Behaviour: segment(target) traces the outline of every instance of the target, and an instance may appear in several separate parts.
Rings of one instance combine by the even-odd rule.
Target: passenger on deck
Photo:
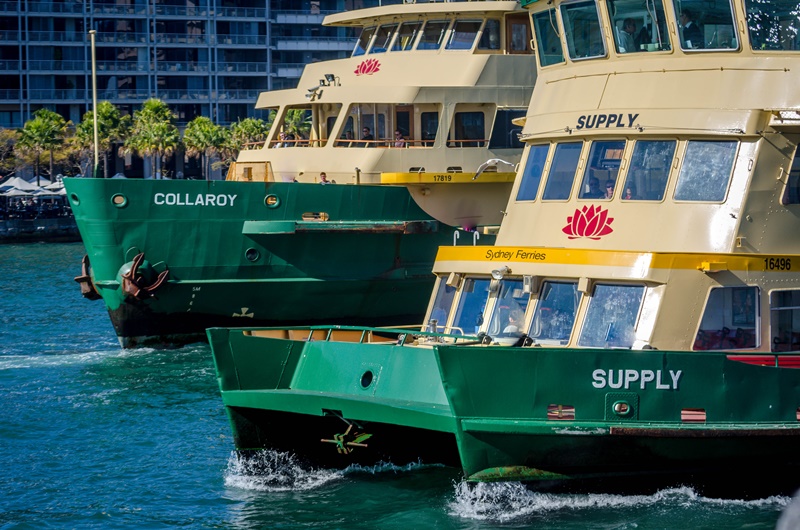
[[[395,132],[395,136],[394,147],[405,147],[406,143],[401,131],[397,130]]]
[[[524,316],[521,310],[517,309],[513,309],[509,314],[508,318],[509,322],[507,326],[503,329],[503,333],[520,333],[523,324],[523,320]]]
[[[320,175],[320,184],[324,185],[329,184],[334,184],[337,183],[333,180],[328,180],[325,172],[321,172]]]
[[[628,53],[637,51],[635,42],[636,22],[631,18],[626,18],[623,22],[622,30],[620,33],[620,38],[619,47],[621,53]]]
[[[705,48],[705,45],[702,31],[695,21],[694,13],[688,9],[683,9],[680,14],[679,21],[680,19],[682,41],[680,42],[685,49],[696,49]]]
[[[372,135],[369,127],[364,127],[362,131],[363,135],[361,139],[365,141],[363,145],[366,147],[374,147],[374,136]]]
[[[589,190],[582,194],[580,198],[605,198],[605,192],[599,188],[599,179],[596,177],[590,177],[588,184],[589,186]]]
[[[605,184],[605,194],[604,198],[609,199],[613,197],[615,182],[612,180],[607,180]]]
[[[635,200],[639,198],[636,195],[636,188],[634,184],[628,184],[626,187],[622,197],[623,200]]]

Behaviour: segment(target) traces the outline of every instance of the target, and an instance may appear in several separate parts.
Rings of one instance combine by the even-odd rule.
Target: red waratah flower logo
[[[613,231],[610,226],[614,219],[608,216],[608,210],[602,210],[601,206],[584,206],[580,209],[576,209],[573,216],[567,218],[567,225],[561,229],[571,239],[585,237],[593,240],[597,240]]]
[[[364,75],[372,75],[380,70],[380,62],[376,59],[368,59],[360,63],[354,72],[357,76]]]

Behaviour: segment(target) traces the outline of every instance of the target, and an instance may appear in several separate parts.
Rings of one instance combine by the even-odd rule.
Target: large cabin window
[[[642,0],[606,0],[608,12],[612,14],[611,27],[617,53],[623,54],[667,50],[671,49],[668,33],[666,27],[666,18],[663,4],[661,0],[646,0],[643,4]]]
[[[745,0],[748,28],[752,49],[756,51],[771,50],[795,51],[800,49],[800,3],[796,0],[772,0],[768,2],[756,0]]]
[[[513,120],[522,117],[526,116],[526,110],[518,109],[498,109],[496,114],[489,145],[489,149],[522,149],[525,145],[519,140],[519,136],[522,131],[522,127],[513,124]]]
[[[557,345],[566,345],[569,341],[581,296],[577,288],[577,281],[544,281],[542,286],[535,309],[528,334],[532,339],[534,344]]]
[[[370,54],[383,53],[388,50],[397,25],[398,24],[386,24],[388,25],[383,25],[378,28],[373,44],[369,51]]]
[[[617,140],[613,141],[596,141],[592,144],[587,165],[578,198],[595,200],[599,199],[610,200],[613,196],[625,145],[625,140]]]
[[[444,38],[444,37],[450,21],[444,20],[432,20],[426,22],[417,49],[420,50],[438,50]]]
[[[533,23],[535,30],[537,53],[540,66],[543,67],[564,62],[564,55],[561,41],[559,37],[555,10],[549,10],[533,15]]]
[[[566,38],[569,54],[572,59],[583,59],[606,56],[606,52],[602,29],[595,1],[580,1],[561,5],[561,12],[566,34]]]
[[[545,163],[549,149],[549,144],[543,145],[532,145],[529,150],[516,200],[519,201],[531,201],[536,199]]]
[[[363,29],[354,49],[352,56],[359,56],[365,54],[373,35],[375,31],[375,27],[367,27]]]
[[[524,330],[524,320],[529,298],[528,294],[524,292],[522,280],[503,280],[500,285],[499,292],[486,332],[493,337],[499,336],[504,337],[521,337]]]
[[[712,289],[709,295],[693,348],[695,350],[713,350],[754,348],[758,346],[759,288],[752,286],[742,287],[721,287]]]
[[[689,2],[678,0],[673,0],[675,15],[678,20],[678,28],[680,45],[683,50],[716,50],[737,49],[738,45],[732,8],[729,0],[706,0],[702,2]]]
[[[493,19],[486,20],[486,22],[479,41],[478,48],[480,50],[497,50],[501,49],[500,32],[500,21]]]
[[[422,145],[426,147],[432,147],[438,130],[439,122],[439,112],[428,112],[422,112],[420,115],[420,119],[421,135],[423,143]]]
[[[601,348],[631,348],[635,340],[635,327],[642,303],[645,290],[644,286],[634,285],[618,285],[597,283],[594,287],[578,342],[578,346]]]
[[[800,351],[800,290],[786,290],[784,291],[773,291],[770,296],[771,351],[777,352]]]
[[[489,279],[466,278],[463,283],[461,294],[459,299],[453,324],[453,333],[462,333],[468,335],[476,335],[483,323],[483,315],[488,299],[490,283]]]
[[[470,50],[476,40],[482,21],[478,20],[456,20],[452,29],[449,40],[446,46],[447,50]]]
[[[637,141],[634,146],[625,184],[621,194],[622,200],[660,201],[664,199],[669,174],[676,148],[677,142],[673,140],[659,140],[655,141]]]
[[[480,147],[484,145],[485,141],[485,117],[483,111],[456,111],[454,116],[453,129],[453,140],[448,141],[448,147],[456,147],[460,148],[467,147]]]
[[[422,22],[417,21],[415,22],[405,22],[401,24],[397,33],[397,37],[392,47],[392,51],[408,51],[412,49],[419,31],[422,26]]]
[[[781,204],[785,205],[794,204],[800,204],[800,149],[796,149],[794,157],[792,161],[788,176],[788,181],[784,189],[782,197]]]
[[[425,331],[441,331],[445,328],[450,310],[452,306],[456,291],[456,287],[448,285],[445,277],[440,277],[438,287],[429,319],[425,326]],[[436,330],[432,329],[434,324],[431,320],[435,320]]]
[[[684,158],[679,175],[674,198],[678,201],[722,202],[725,198],[734,163],[738,145],[738,141],[688,141]]]
[[[543,195],[543,200],[565,200],[569,199],[573,184],[583,144],[580,142],[574,142],[570,143],[561,143],[557,145],[551,166],[547,178]]]

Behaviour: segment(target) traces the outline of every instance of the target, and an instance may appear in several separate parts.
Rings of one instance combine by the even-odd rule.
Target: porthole
[[[256,262],[260,257],[260,253],[257,249],[253,248],[248,248],[245,253],[245,256],[248,261],[252,262]]]
[[[367,388],[372,384],[374,377],[373,373],[371,370],[367,370],[361,377],[361,379],[360,383],[362,387],[366,389]]]
[[[269,208],[277,208],[280,204],[280,199],[277,195],[271,194],[266,196],[264,201],[265,205]]]
[[[111,197],[111,201],[114,206],[118,208],[123,208],[128,205],[128,201],[124,194],[115,194]]]
[[[81,205],[80,204],[80,200],[77,194],[73,193],[71,194],[70,195],[70,199],[75,206]]]

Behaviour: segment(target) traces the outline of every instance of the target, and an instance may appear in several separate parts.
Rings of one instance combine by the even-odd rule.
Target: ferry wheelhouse
[[[495,244],[465,248],[440,248],[434,269],[437,280],[422,333],[328,328],[301,330],[209,330],[222,392],[239,448],[278,445],[286,438],[279,426],[292,424],[295,450],[312,461],[338,463],[388,454],[406,458],[410,439],[422,457],[450,461],[455,450],[466,478],[475,481],[525,480],[542,489],[618,489],[685,484],[703,491],[745,497],[770,492],[793,493],[799,486],[800,403],[800,241],[793,236],[800,227],[800,95],[794,88],[800,63],[800,4],[787,1],[556,0],[527,3],[534,32],[538,77],[523,131],[525,152]],[[435,454],[425,440],[444,440]],[[339,442],[334,453],[319,437]]]
[[[329,15],[323,23],[364,28],[350,58],[307,64],[298,88],[263,93],[256,107],[273,111],[273,126],[265,144],[243,149],[224,182],[68,179],[65,186],[88,254],[79,280],[86,296],[103,299],[122,345],[179,344],[205,339],[204,329],[211,326],[365,322],[374,325],[421,324],[433,279],[431,270],[437,247],[448,244],[468,245],[493,240],[522,154],[521,126],[515,124],[526,112],[535,78],[528,14],[513,0],[390,5]]]

